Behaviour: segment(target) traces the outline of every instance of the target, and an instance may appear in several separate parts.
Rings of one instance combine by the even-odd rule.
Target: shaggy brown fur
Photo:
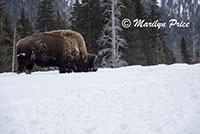
[[[70,38],[69,37],[73,40],[76,40],[76,42],[78,45],[79,50],[83,55],[87,55],[88,54],[87,51],[84,39],[83,38],[80,33],[74,31],[68,30],[53,30],[55,31],[47,32],[45,33],[50,34],[54,34],[60,36],[65,36],[66,38]],[[67,39],[66,41],[68,41]]]
[[[22,72],[24,67],[26,67],[27,73],[30,73],[34,64],[36,64],[42,67],[46,67],[55,66],[59,67],[60,74],[66,72],[66,68],[70,73],[71,70],[80,72],[81,71],[93,71],[90,69],[95,68],[95,72],[97,69],[95,64],[97,59],[96,55],[90,54],[88,54],[86,48],[85,43],[83,38],[79,33],[69,30],[56,30],[54,31],[41,33],[27,37],[18,41],[17,46],[17,57],[19,65],[18,68],[18,73]]]

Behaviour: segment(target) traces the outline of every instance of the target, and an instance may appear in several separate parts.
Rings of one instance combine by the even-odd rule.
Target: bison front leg
[[[18,63],[17,74],[19,74],[23,72],[25,65],[21,63]]]
[[[67,72],[65,67],[62,65],[60,66],[59,67],[59,73],[66,73]]]
[[[26,74],[31,74],[31,72],[33,68],[34,64],[32,63],[31,63],[27,65],[26,68]]]

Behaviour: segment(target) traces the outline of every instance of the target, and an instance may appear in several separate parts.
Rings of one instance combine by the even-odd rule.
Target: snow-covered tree
[[[127,65],[127,62],[121,58],[122,54],[122,50],[126,47],[126,41],[122,35],[121,34],[122,30],[121,25],[119,18],[121,14],[121,9],[125,7],[117,0],[104,0],[103,3],[104,8],[105,6],[105,11],[104,13],[106,17],[106,23],[103,29],[103,32],[101,36],[98,41],[99,45],[103,48],[100,52],[99,50],[99,54],[102,58],[102,63],[100,64],[104,67],[110,67],[114,68],[123,66]]]

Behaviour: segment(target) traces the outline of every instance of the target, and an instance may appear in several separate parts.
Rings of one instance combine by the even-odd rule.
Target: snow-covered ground
[[[200,134],[200,64],[194,65],[177,64],[169,66],[163,65],[147,67],[135,66],[116,69],[101,69],[97,72],[85,73],[60,74],[56,71],[44,72],[37,72],[30,75],[23,74],[17,75],[13,73],[8,73],[0,74],[0,134]]]

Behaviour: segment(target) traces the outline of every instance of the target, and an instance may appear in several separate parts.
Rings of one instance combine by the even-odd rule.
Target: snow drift
[[[163,65],[147,67],[135,66],[113,69],[101,69],[97,72],[89,73],[82,73],[60,74],[56,71],[46,72],[37,72],[30,75],[23,74],[17,75],[13,73],[8,73],[0,74],[0,134],[89,134],[200,134],[200,64],[194,65],[177,64],[169,66]]]

